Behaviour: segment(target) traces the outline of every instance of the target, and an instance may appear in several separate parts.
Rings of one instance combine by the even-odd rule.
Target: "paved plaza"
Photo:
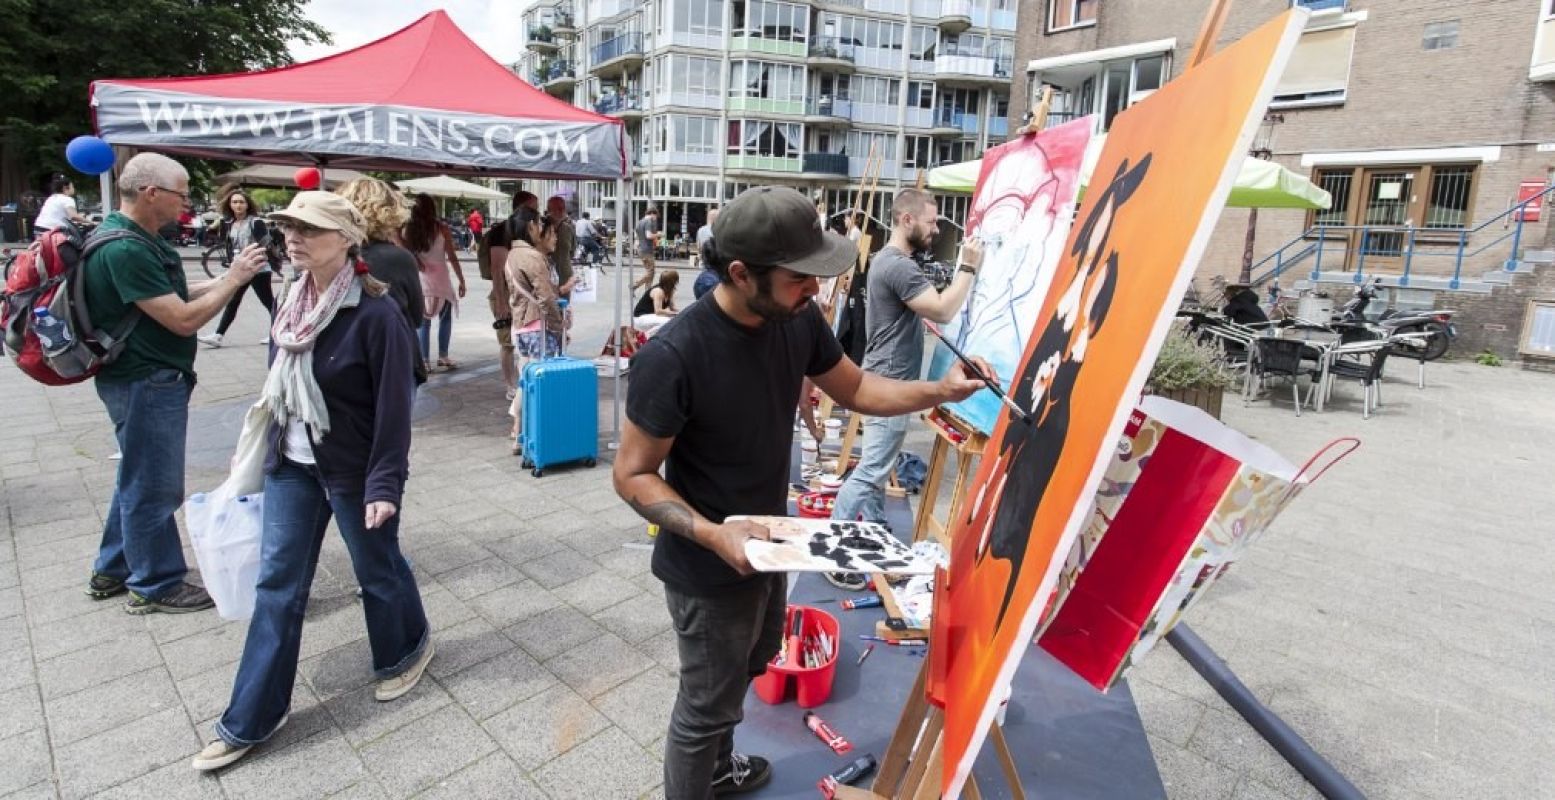
[[[649,573],[644,525],[611,491],[608,465],[531,476],[512,458],[482,280],[472,282],[452,352],[462,369],[433,377],[419,404],[401,534],[435,631],[438,653],[420,687],[395,703],[373,701],[365,633],[348,558],[337,536],[327,539],[310,605],[291,720],[275,739],[218,776],[195,774],[187,762],[206,743],[229,694],[246,627],[214,614],[128,616],[119,600],[96,603],[83,595],[116,465],[109,423],[90,385],[48,390],[0,365],[0,705],[0,797],[31,798],[627,798],[660,796],[660,753],[678,662],[660,585]],[[1379,413],[1362,422],[1358,386],[1341,385],[1328,412],[1295,417],[1288,403],[1226,401],[1225,420],[1299,463],[1333,437],[1359,435],[1364,447],[1300,497],[1245,560],[1222,579],[1188,621],[1258,695],[1372,798],[1555,798],[1555,492],[1549,490],[1555,447],[1555,376],[1463,363],[1430,364],[1424,391],[1413,386],[1415,364],[1393,364]],[[1168,647],[1160,647],[1130,677],[1163,779],[1173,798],[1257,800],[1319,796]],[[223,350],[201,350],[191,427],[188,491],[205,491],[220,482],[242,413],[266,371],[259,306],[249,298]],[[575,353],[595,351],[612,323],[607,302],[580,308]],[[926,455],[928,437],[919,430],[908,444]],[[683,303],[693,275],[682,271]]]

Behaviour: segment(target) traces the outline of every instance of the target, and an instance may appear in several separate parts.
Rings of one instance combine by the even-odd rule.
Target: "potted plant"
[[[1146,384],[1146,393],[1160,396],[1200,408],[1218,420],[1221,415],[1222,397],[1225,390],[1235,384],[1235,378],[1224,369],[1218,353],[1212,346],[1196,341],[1188,331],[1175,326],[1163,344]]]

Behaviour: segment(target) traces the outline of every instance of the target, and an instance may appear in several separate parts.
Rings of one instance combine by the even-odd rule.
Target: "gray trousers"
[[[664,758],[664,787],[666,800],[710,800],[715,774],[727,764],[733,749],[733,729],[743,718],[743,704],[751,679],[761,674],[780,648],[786,611],[787,582],[785,573],[762,575],[734,592],[712,596],[686,595],[666,587],[666,600],[677,639],[680,666],[679,687],[666,738]]]

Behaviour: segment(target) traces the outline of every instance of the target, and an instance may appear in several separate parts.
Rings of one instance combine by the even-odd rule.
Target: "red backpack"
[[[4,266],[5,285],[0,297],[0,325],[3,329],[5,350],[21,370],[36,381],[52,386],[74,384],[88,379],[120,355],[131,332],[143,314],[134,305],[114,331],[106,332],[96,328],[88,316],[82,270],[89,255],[108,243],[139,236],[135,232],[122,229],[93,234],[83,242],[79,231],[69,225],[47,232]],[[37,309],[46,309],[63,327],[51,332],[59,340],[46,350],[35,329]]]

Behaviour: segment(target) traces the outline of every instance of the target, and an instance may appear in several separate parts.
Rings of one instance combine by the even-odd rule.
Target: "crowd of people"
[[[231,267],[217,279],[189,285],[177,251],[153,232],[179,216],[190,189],[186,170],[166,156],[141,153],[123,165],[118,207],[101,226],[134,234],[96,250],[85,265],[87,309],[94,324],[110,328],[129,314],[141,314],[121,357],[103,368],[95,383],[123,456],[86,593],[100,601],[124,595],[132,614],[199,612],[214,605],[206,590],[189,582],[175,514],[183,500],[185,445],[198,340],[218,347],[249,290],[270,312],[268,369],[260,393],[271,420],[265,438],[262,552],[254,610],[227,707],[215,726],[216,739],[192,760],[195,770],[218,770],[242,758],[287,723],[310,587],[326,528],[336,522],[359,582],[378,701],[389,702],[413,691],[435,654],[434,636],[398,537],[408,472],[414,396],[430,370],[456,367],[448,352],[450,322],[467,286],[451,232],[425,196],[408,201],[392,185],[367,177],[329,192],[300,191],[287,208],[260,219],[243,191],[225,193],[220,205]],[[633,371],[653,378],[630,383],[613,480],[621,498],[664,533],[655,538],[651,569],[663,581],[680,653],[681,681],[665,744],[665,796],[703,798],[756,788],[770,779],[770,762],[733,751],[733,732],[749,682],[778,651],[786,594],[785,576],[753,574],[742,545],[767,531],[728,515],[785,513],[794,413],[809,382],[871,420],[864,459],[844,493],[859,517],[879,518],[877,491],[901,444],[900,423],[912,412],[965,398],[982,386],[958,364],[937,382],[920,381],[919,316],[943,321],[964,302],[979,256],[975,246],[963,249],[961,276],[942,292],[927,284],[906,254],[931,243],[937,212],[929,195],[906,189],[895,198],[892,238],[868,271],[870,346],[862,369],[846,356],[817,300],[822,282],[858,264],[857,242],[824,229],[810,201],[791,189],[758,186],[712,214],[696,235],[700,267],[692,304],[677,305],[678,271],[666,269],[644,276],[634,311],[664,321],[636,355]],[[597,244],[599,229],[569,217],[563,200],[520,192],[511,216],[481,227],[480,257],[492,265],[491,307],[510,393],[522,361],[565,350],[570,322],[567,298],[577,285],[571,254]],[[647,271],[659,230],[651,212],[635,230]],[[290,266],[278,296],[271,291],[277,237]],[[740,469],[725,469],[730,451],[743,454]],[[510,395],[516,435],[521,396]],[[214,334],[197,335],[220,314]]]

